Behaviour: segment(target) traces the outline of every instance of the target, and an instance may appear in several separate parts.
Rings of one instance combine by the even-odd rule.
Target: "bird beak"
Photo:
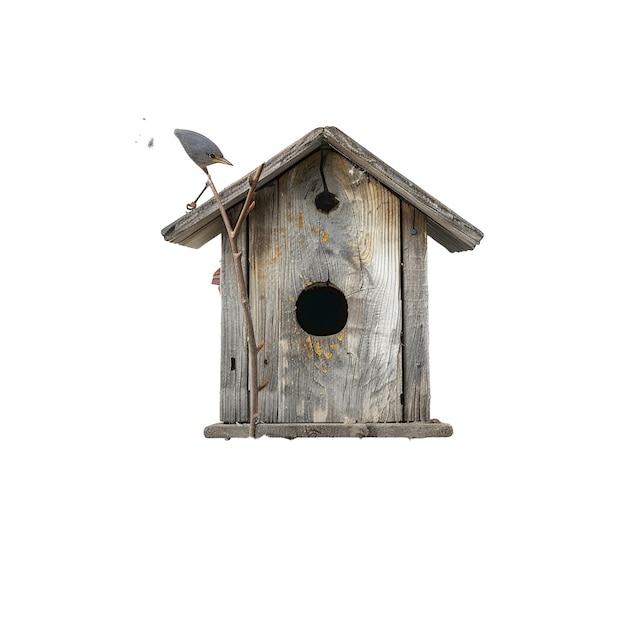
[[[216,157],[214,160],[214,162],[229,165],[233,165],[231,162],[226,159],[222,157]]]

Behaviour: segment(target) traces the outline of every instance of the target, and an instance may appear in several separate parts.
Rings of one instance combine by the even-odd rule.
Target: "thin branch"
[[[263,169],[265,165],[264,161],[257,168],[252,176],[249,180],[250,187],[245,201],[244,206],[249,205],[252,200],[253,195],[261,175]]]
[[[250,213],[256,206],[256,202],[252,201],[246,210],[242,210],[233,232],[235,237],[237,237],[241,228],[245,222],[245,220]]]
[[[259,180],[262,171],[264,167],[265,163],[261,163],[249,179],[250,187],[242,210],[234,229],[234,235],[237,236],[247,217],[254,208],[256,204],[253,199],[253,195]]]
[[[259,390],[258,377],[258,354],[260,350],[256,342],[252,317],[247,291],[242,261],[242,253],[237,246],[237,237],[246,217],[254,207],[255,203],[252,198],[264,164],[260,164],[250,182],[250,187],[241,213],[234,229],[208,171],[207,172],[208,179],[207,183],[211,188],[219,208],[229,239],[233,255],[236,277],[239,289],[241,303],[244,315],[244,320],[248,349],[249,377],[250,382],[249,397],[249,405],[250,423],[249,436],[255,437],[256,422],[259,416],[258,395]]]

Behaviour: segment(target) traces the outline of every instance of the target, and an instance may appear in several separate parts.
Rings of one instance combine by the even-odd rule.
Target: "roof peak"
[[[482,239],[483,233],[460,216],[374,155],[335,126],[316,127],[297,141],[266,161],[258,183],[258,189],[273,180],[297,163],[322,147],[327,145],[361,168],[397,195],[426,215],[428,234],[451,252],[473,249]],[[166,241],[199,248],[221,232],[221,217],[214,197],[161,230]],[[248,190],[250,173],[227,187],[220,192],[220,198],[227,209],[244,199]]]

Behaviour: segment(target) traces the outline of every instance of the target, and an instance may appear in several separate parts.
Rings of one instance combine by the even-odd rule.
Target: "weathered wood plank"
[[[220,276],[221,312],[221,362],[220,385],[220,414],[222,422],[231,423],[248,419],[248,371],[246,342],[243,316],[230,243],[222,222],[222,256]],[[239,247],[243,254],[242,258],[245,268],[247,261],[247,227],[245,223],[239,235]],[[233,217],[238,216],[243,206],[242,202],[234,208]]]
[[[408,422],[413,421],[428,421],[430,417],[429,341],[428,312],[429,308],[428,293],[426,220],[425,215],[407,203],[402,202],[402,258],[403,270],[402,293],[404,315],[403,324],[404,366],[404,420]]]
[[[321,153],[313,154],[286,173],[279,181],[279,220],[276,228],[265,231],[269,239],[262,245],[275,252],[266,290],[279,292],[279,388],[280,420],[304,422],[399,421],[401,417],[400,280],[399,206],[397,198],[381,185],[333,151],[328,151],[324,171],[329,190],[339,197],[339,207],[327,214],[316,210],[315,198],[324,188],[319,173]],[[348,304],[348,323],[343,331],[327,336],[313,336],[304,331],[297,322],[295,304],[302,290],[310,284],[329,281],[346,296]]]
[[[303,437],[396,437],[409,438],[448,437],[453,434],[453,428],[448,424],[434,421],[430,422],[337,424],[329,423],[307,423],[257,424],[256,433],[257,438],[262,436],[292,439]],[[204,433],[206,438],[245,438],[249,436],[249,430],[246,425],[236,424],[216,424],[206,427]]]
[[[259,416],[262,421],[271,422],[278,421],[279,405],[278,389],[279,383],[279,345],[278,314],[280,297],[275,276],[277,257],[281,252],[276,241],[280,228],[280,211],[278,203],[278,184],[274,181],[255,194],[256,207],[248,217],[249,249],[254,252],[250,256],[250,287],[249,291],[251,309],[257,341],[263,344],[259,354],[258,377],[260,384],[268,383],[259,393]]]

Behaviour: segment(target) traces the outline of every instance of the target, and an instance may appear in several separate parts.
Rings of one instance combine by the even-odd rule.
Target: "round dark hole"
[[[346,325],[348,314],[348,304],[346,298],[340,290],[328,283],[314,283],[303,290],[298,297],[296,304],[296,313],[297,321],[304,330],[311,335],[326,336],[340,332]]]
[[[336,195],[329,191],[322,191],[316,196],[315,201],[316,208],[324,213],[328,213],[337,207],[339,203],[339,200]]]

